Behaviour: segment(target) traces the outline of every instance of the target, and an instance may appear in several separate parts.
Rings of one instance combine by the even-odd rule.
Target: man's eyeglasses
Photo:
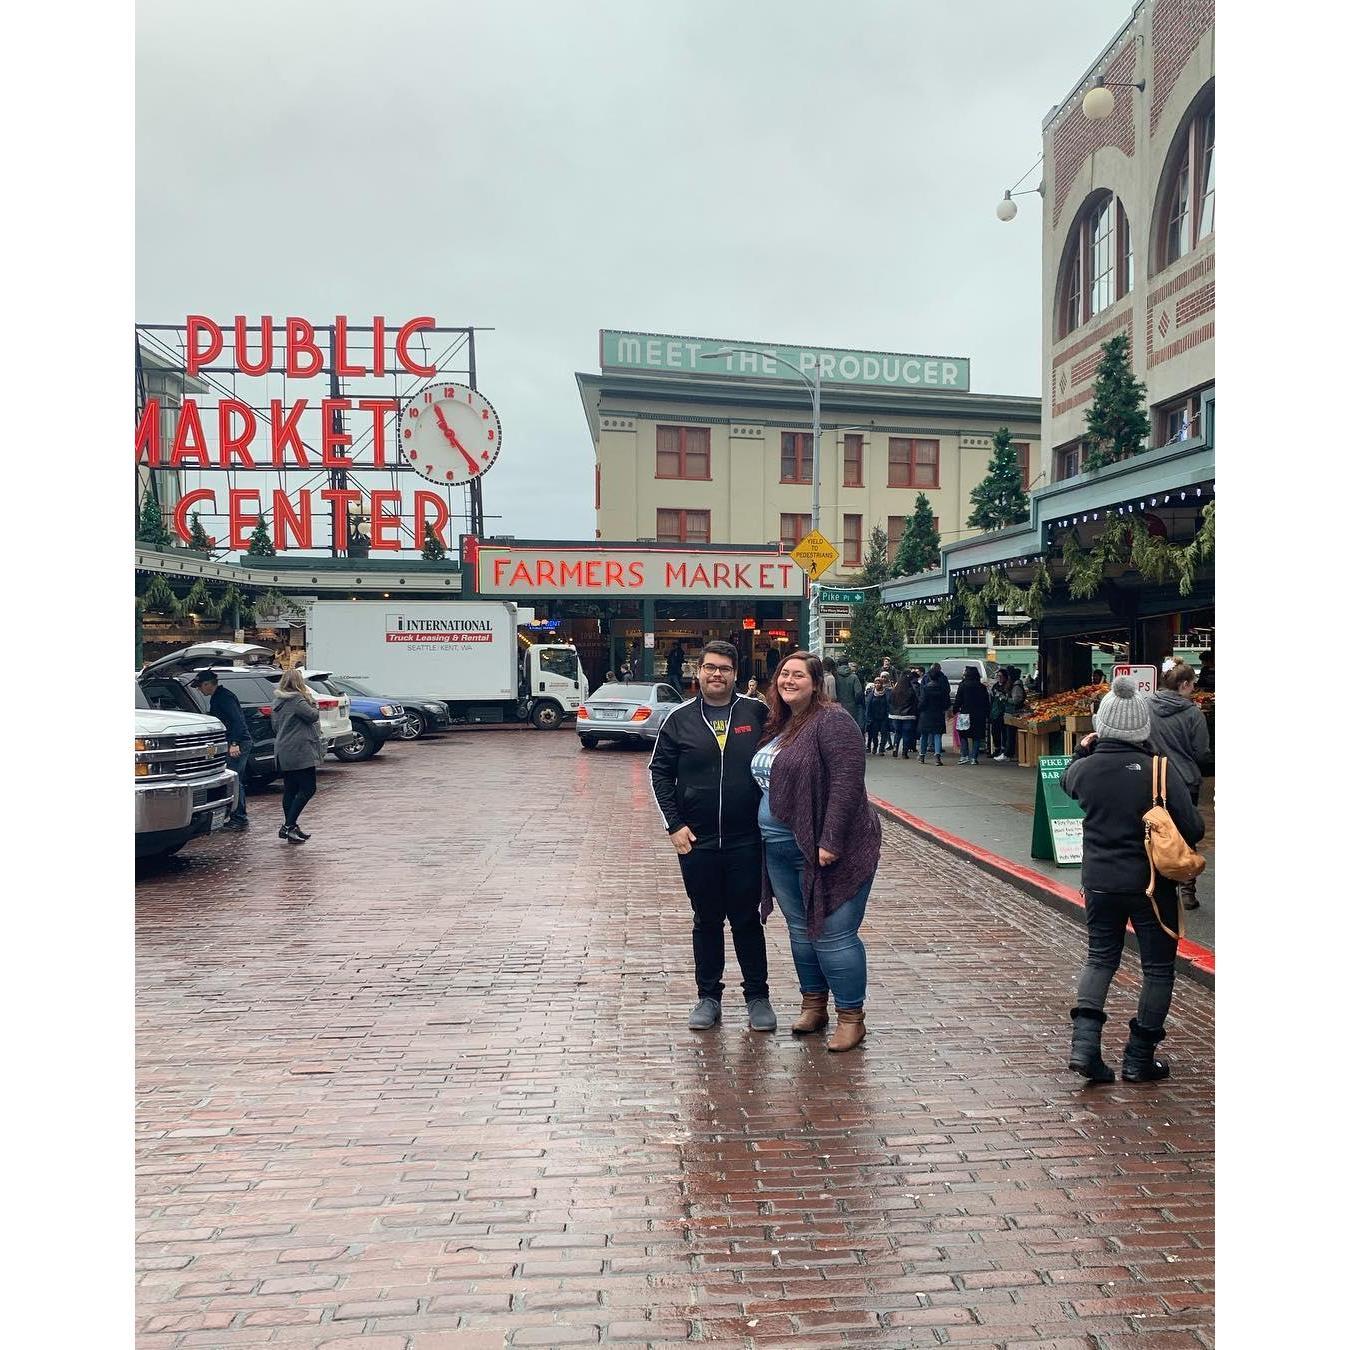
[[[735,671],[735,667],[724,665],[714,665],[705,663],[700,666],[702,671],[709,674],[714,674],[733,675]]]

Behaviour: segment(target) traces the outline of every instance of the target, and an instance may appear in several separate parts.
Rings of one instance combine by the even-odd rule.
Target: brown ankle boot
[[[832,1052],[847,1052],[857,1047],[865,1037],[864,1010],[860,1008],[849,1010],[836,1009],[837,1023],[835,1034],[828,1043],[827,1049]]]
[[[828,1024],[828,993],[804,993],[802,994],[801,1013],[791,1028],[793,1034],[798,1035],[814,1033],[824,1029]]]

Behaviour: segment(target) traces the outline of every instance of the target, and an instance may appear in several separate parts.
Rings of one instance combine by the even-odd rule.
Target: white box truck
[[[589,691],[575,648],[561,644],[529,644],[517,629],[534,616],[508,601],[313,601],[306,610],[306,665],[360,680],[378,692],[439,700],[448,704],[453,721],[472,723],[529,722],[539,729],[557,729],[568,715],[573,717]]]

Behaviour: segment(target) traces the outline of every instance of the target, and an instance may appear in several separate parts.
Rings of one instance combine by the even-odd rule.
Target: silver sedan
[[[603,740],[649,745],[654,742],[667,716],[685,701],[682,695],[668,683],[607,683],[600,686],[585,700],[578,712],[576,727],[583,749],[593,749]]]

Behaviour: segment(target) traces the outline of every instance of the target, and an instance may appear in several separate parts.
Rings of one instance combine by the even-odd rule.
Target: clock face
[[[486,472],[496,460],[501,444],[501,423],[491,404],[481,394],[459,383],[444,383],[430,386],[412,397],[405,406],[398,426],[402,460],[428,481],[447,486],[466,483]]]

